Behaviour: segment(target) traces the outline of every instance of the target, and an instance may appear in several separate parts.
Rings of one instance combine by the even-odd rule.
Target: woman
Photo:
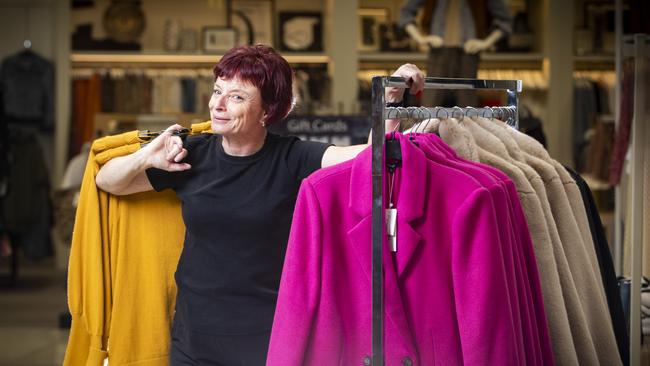
[[[175,276],[178,289],[170,355],[171,365],[217,364],[222,365],[264,365],[285,251],[296,197],[301,180],[317,169],[330,166],[353,158],[368,145],[340,147],[314,142],[301,141],[294,137],[281,137],[267,132],[266,126],[281,120],[290,112],[292,101],[292,71],[288,63],[270,47],[257,45],[234,48],[224,55],[214,69],[215,80],[214,91],[209,104],[212,130],[216,133],[189,137],[184,143],[170,132],[182,127],[174,124],[144,148],[130,155],[111,160],[97,173],[96,182],[99,188],[113,194],[122,195],[151,190],[174,189],[182,202],[182,212],[186,230],[184,247]],[[409,64],[400,67],[394,74],[412,81],[411,93],[416,93],[423,89],[423,75],[417,67]],[[404,90],[389,88],[386,92],[387,102],[399,102]]]

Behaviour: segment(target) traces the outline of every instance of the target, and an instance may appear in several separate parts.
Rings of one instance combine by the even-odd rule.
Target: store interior
[[[20,56],[37,60],[39,80],[31,79],[32,95],[40,104],[22,107],[33,112],[21,120],[6,118],[1,122],[0,191],[0,235],[0,365],[29,366],[59,365],[63,360],[69,328],[66,297],[66,274],[74,224],[75,206],[90,143],[100,137],[133,130],[159,131],[176,122],[184,126],[210,119],[207,104],[212,92],[213,67],[228,48],[253,42],[272,45],[294,68],[296,105],[279,130],[299,137],[342,145],[364,143],[370,129],[372,76],[388,76],[403,63],[413,63],[427,72],[428,49],[416,43],[399,24],[403,0],[136,0],[0,0],[0,91],[5,115],[12,107],[6,88],[13,77],[6,61]],[[630,219],[629,167],[616,182],[610,176],[620,118],[625,58],[621,53],[622,35],[650,32],[642,14],[650,14],[646,0],[504,0],[512,20],[510,34],[478,54],[477,79],[522,80],[523,89],[519,96],[519,129],[541,141],[554,159],[578,172],[593,191],[618,276],[630,277],[632,268],[624,221]],[[506,93],[490,90],[476,92],[477,107],[506,105]],[[409,105],[420,105],[422,96],[409,96]],[[432,77],[458,77],[454,75],[426,74]],[[645,247],[644,258],[650,258],[650,247]],[[454,107],[455,99],[444,100]],[[646,350],[644,362],[650,362]]]

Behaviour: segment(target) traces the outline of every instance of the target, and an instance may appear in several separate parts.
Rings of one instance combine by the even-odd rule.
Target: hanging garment
[[[582,291],[583,301],[583,306],[587,307],[586,311],[591,331],[601,364],[614,365],[623,362],[620,357],[608,306],[602,279],[599,261],[596,255],[595,246],[588,220],[584,202],[579,188],[571,176],[560,163],[552,159],[546,150],[535,140],[508,127],[507,130],[524,153],[528,162],[537,160],[551,164],[553,170],[549,171],[559,178],[563,187],[576,223],[584,247],[581,256],[587,259],[592,269],[591,273],[583,280],[575,280],[581,285],[578,291]],[[590,272],[584,268],[580,269],[574,266],[577,270],[573,272],[574,278],[578,278],[575,272],[584,275]],[[597,296],[600,301],[595,302]]]
[[[481,165],[483,170],[487,170],[496,176],[505,174],[512,178],[514,195],[519,197],[525,218],[525,222],[518,225],[527,223],[534,246],[534,257],[537,261],[543,301],[537,301],[535,305],[543,305],[546,310],[549,331],[551,339],[555,362],[559,365],[571,365],[578,364],[578,360],[573,342],[563,295],[552,246],[551,239],[539,198],[533,187],[523,174],[503,160],[492,154],[484,152],[482,161],[489,165]],[[540,178],[530,178],[538,187],[543,185]],[[441,142],[438,146],[443,148],[449,146]],[[429,139],[435,139],[436,135],[429,135]],[[450,154],[456,155],[452,149]]]
[[[608,182],[609,178],[610,159],[612,155],[615,131],[615,125],[612,123],[600,121],[597,120],[595,124],[591,129],[593,131],[586,149],[586,160],[584,168],[583,175],[602,182]]]
[[[579,171],[583,171],[585,167],[585,160],[589,157],[585,154],[588,143],[587,132],[595,122],[598,111],[597,98],[593,83],[589,80],[580,78],[573,81],[573,121],[572,140],[574,164]]]
[[[554,170],[550,170],[548,165],[542,164],[544,161],[552,166],[559,177],[561,181],[570,204],[573,215],[575,217],[582,241],[585,245],[585,250],[595,272],[599,275],[598,265],[593,248],[593,240],[588,225],[587,218],[582,199],[578,188],[575,182],[566,171],[563,166],[551,158],[543,147],[538,142],[524,134],[518,132],[512,128],[507,128],[504,123],[492,123],[486,119],[478,118],[476,120],[477,124],[498,138],[508,150],[508,154],[512,156],[517,160],[522,162],[529,158],[552,174]],[[542,160],[535,160],[535,157]],[[603,290],[599,286],[598,290]]]
[[[98,74],[94,74],[90,78],[78,79],[74,79],[72,83],[73,92],[72,131],[69,151],[69,155],[73,156],[79,153],[83,144],[91,141],[95,138],[94,121],[95,115],[101,111],[101,95],[102,91],[101,80]]]
[[[3,227],[10,235],[14,243],[21,246],[26,257],[30,259],[41,259],[52,255],[53,251],[50,234],[52,223],[52,204],[50,198],[50,185],[48,172],[44,160],[44,154],[36,134],[36,128],[32,126],[12,125],[7,128],[8,142],[7,151],[9,164],[7,178],[7,188],[6,195],[2,198],[0,207]]]
[[[543,214],[549,234],[564,300],[564,309],[560,306],[552,307],[553,303],[557,304],[557,291],[554,292],[555,296],[549,298],[550,309],[555,309],[555,312],[548,311],[549,321],[554,322],[555,326],[551,327],[551,334],[554,346],[554,353],[559,356],[556,362],[569,365],[575,364],[571,350],[574,349],[580,364],[591,365],[599,365],[595,348],[588,327],[587,320],[581,305],[576,284],[573,279],[569,265],[561,243],[559,233],[549,203],[544,183],[539,175],[530,167],[511,158],[502,142],[479,127],[472,120],[459,123],[453,118],[441,120],[440,129],[440,134],[444,141],[450,145],[459,147],[459,155],[469,156],[474,155],[473,151],[477,151],[481,162],[493,166],[507,174],[515,183],[520,193],[535,192],[542,207]],[[568,324],[573,342],[573,347],[560,343],[556,338],[567,340],[566,328]],[[542,285],[547,288],[554,285],[545,282],[554,277],[547,272],[542,272]],[[536,256],[545,253],[542,243],[536,241]],[[540,264],[538,268],[548,270],[548,256],[544,265]],[[538,214],[528,223],[540,222]],[[569,323],[564,322],[563,311],[566,311]],[[468,129],[474,129],[474,136]],[[481,143],[484,147],[479,147],[477,142]],[[528,215],[535,215],[533,210]]]
[[[489,190],[494,199],[497,216],[500,220],[499,230],[501,240],[510,241],[510,246],[512,257],[508,261],[511,265],[517,282],[515,286],[509,287],[511,298],[511,304],[519,304],[522,314],[514,314],[515,328],[520,329],[525,338],[523,347],[525,350],[526,364],[550,364],[552,360],[535,359],[535,355],[551,355],[550,344],[539,341],[548,339],[547,321],[540,286],[539,276],[531,239],[527,232],[518,231],[519,235],[515,234],[513,228],[527,225],[513,182],[497,169],[481,164],[476,164],[461,159],[441,140],[433,134],[423,134],[409,137],[414,139],[429,160],[451,167],[467,174]],[[530,319],[532,322],[524,322],[518,323],[522,319]],[[545,346],[549,348],[541,350]]]
[[[111,76],[110,72],[105,72],[100,74],[101,82],[101,89],[100,93],[101,97],[101,111],[106,113],[115,111],[114,105],[115,103],[114,95],[115,81]]]
[[[550,164],[555,170],[561,181],[570,204],[573,215],[576,220],[580,235],[585,245],[585,250],[595,272],[598,280],[602,283],[602,279],[599,264],[594,247],[594,240],[592,236],[582,195],[578,186],[567,170],[558,162],[550,157],[547,151],[535,140],[519,132],[512,128],[507,128],[504,123],[500,125],[495,123],[493,125],[508,133],[512,140],[512,146],[520,148],[523,153],[540,159]],[[508,136],[504,135],[500,135],[503,141],[508,141]],[[598,288],[604,294],[604,288],[599,286]]]
[[[143,142],[138,136],[138,131],[97,139],[92,145],[82,184],[71,249],[68,277],[68,304],[73,320],[63,365],[102,365],[107,357],[111,365],[168,365],[170,335],[176,292],[176,288],[173,276],[183,242],[184,229],[178,200],[173,192],[146,192],[125,196],[113,196],[96,188],[95,176],[101,165],[112,158],[137,151]],[[209,122],[192,126],[195,133],[209,127]]]
[[[4,59],[0,67],[0,90],[2,90],[2,100],[4,112],[8,119],[26,124],[33,124],[46,131],[51,131],[54,127],[54,65],[48,60],[30,50],[25,50]]]
[[[604,288],[614,332],[616,337],[619,353],[624,365],[629,365],[629,342],[626,323],[622,305],[614,266],[609,246],[601,220],[599,212],[590,189],[586,182],[576,172],[569,168],[566,168],[576,182],[581,192],[584,204],[588,214],[589,225],[594,239],[594,243],[599,265]]]
[[[484,119],[478,118],[477,125],[483,126],[492,133],[508,148],[508,153],[520,161],[524,161],[536,170],[544,180],[554,217],[559,230],[563,245],[578,292],[591,334],[601,364],[616,364],[621,362],[617,352],[615,339],[611,325],[607,320],[608,310],[604,295],[600,273],[582,199],[575,183],[563,167],[549,157],[547,152],[533,139],[503,124],[496,124]],[[548,159],[544,160],[529,154],[529,152]],[[585,263],[591,267],[591,272],[585,268]]]
[[[440,47],[440,48],[430,48],[427,59],[427,75],[433,75],[441,77],[476,78],[478,70],[479,58],[478,54],[467,54],[462,47]],[[426,89],[423,93],[422,98],[422,104],[427,105],[446,106],[451,107],[455,105],[477,105],[477,94],[475,90]]]
[[[182,109],[183,113],[193,113],[196,102],[196,82],[194,78],[181,78],[182,98]]]
[[[495,364],[506,365],[523,364],[522,340],[517,338],[513,316],[518,311],[510,301],[509,285],[513,286],[515,279],[507,276],[504,256],[494,254],[507,249],[500,240],[494,203],[489,191],[460,172],[429,161],[417,147],[402,139],[402,167],[395,172],[394,195],[397,207],[397,253],[384,250],[385,290],[385,344],[387,364],[407,363],[417,365]],[[367,362],[371,353],[370,240],[371,227],[370,166],[371,150],[367,149],[351,161],[318,171],[304,181],[300,190],[285,261],[269,350],[267,365],[290,365],[353,364]],[[552,360],[552,354],[531,356],[536,360]],[[520,319],[533,324],[533,319]]]
[[[562,166],[548,157],[548,153],[537,142],[509,127],[510,135],[500,134],[500,141],[510,148],[509,152],[520,151],[515,156],[522,159],[537,171],[545,182],[549,199],[560,234],[574,280],[576,284],[592,337],[601,364],[613,365],[622,362],[618,356],[616,344],[611,322],[607,322],[609,313],[604,295],[600,273],[587,220],[583,202],[576,184]],[[548,159],[548,162],[528,153],[533,152]],[[491,124],[494,126],[506,129],[505,124]],[[583,266],[590,265],[591,271]]]

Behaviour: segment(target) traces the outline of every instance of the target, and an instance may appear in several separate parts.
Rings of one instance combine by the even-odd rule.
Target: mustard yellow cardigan
[[[173,276],[182,247],[185,229],[181,216],[180,203],[172,191],[157,192],[153,191],[125,196],[114,196],[98,189],[95,183],[95,177],[100,167],[111,158],[128,154],[139,149],[142,142],[136,131],[94,140],[84,174],[74,228],[68,272],[68,305],[73,318],[63,366],[101,366],[107,357],[111,366],[127,365],[150,366],[168,365],[171,325],[175,304],[176,288]],[[192,134],[209,130],[210,122],[192,125]]]

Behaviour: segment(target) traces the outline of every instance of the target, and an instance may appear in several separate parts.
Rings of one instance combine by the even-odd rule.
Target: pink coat
[[[521,334],[515,330],[514,314],[518,314],[509,296],[508,288],[517,284],[506,272],[493,199],[488,190],[459,171],[428,162],[422,151],[402,141],[403,166],[396,171],[394,196],[398,211],[397,236],[397,253],[384,251],[385,365],[524,365]],[[367,149],[351,161],[318,171],[303,181],[296,206],[283,272],[269,349],[267,365],[363,365],[371,353],[371,150]]]

